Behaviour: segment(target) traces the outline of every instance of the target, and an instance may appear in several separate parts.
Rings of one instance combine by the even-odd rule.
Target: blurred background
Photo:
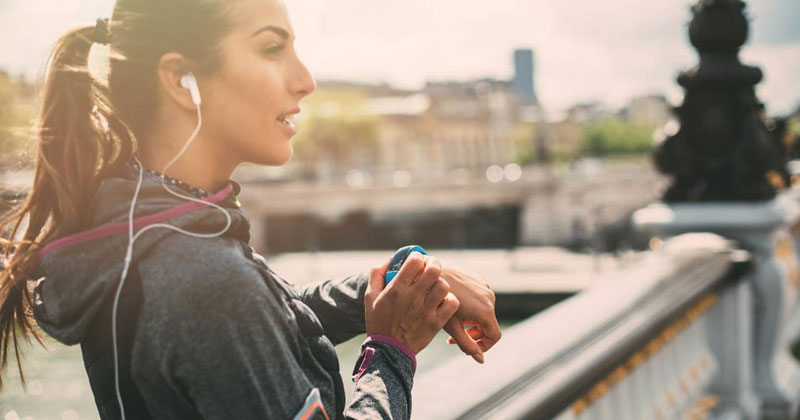
[[[241,200],[253,223],[253,243],[280,275],[297,284],[355,273],[382,263],[396,248],[413,242],[448,260],[478,272],[498,291],[497,312],[505,328],[567,298],[637,261],[653,241],[631,227],[631,213],[661,196],[669,180],[652,165],[652,149],[680,129],[672,109],[682,103],[684,91],[675,81],[678,72],[695,66],[698,58],[686,35],[692,1],[555,0],[475,2],[449,0],[361,1],[286,0],[295,29],[299,53],[317,79],[318,89],[303,102],[293,160],[282,167],[241,166],[234,177],[243,184]],[[108,16],[113,6],[109,0],[0,0],[0,179],[5,207],[23,194],[31,178],[34,140],[30,128],[38,110],[42,71],[50,47],[70,26]],[[755,92],[764,105],[764,121],[783,120],[786,154],[796,157],[800,128],[800,3],[795,0],[752,0],[748,2],[751,36],[739,55],[744,63],[760,66],[765,76]],[[27,395],[13,378],[0,395],[0,420],[97,418],[78,349],[49,344],[50,352],[30,351]],[[421,372],[461,353],[441,335],[420,357]],[[346,387],[362,336],[338,346]],[[103,60],[104,49],[96,45],[93,60]]]

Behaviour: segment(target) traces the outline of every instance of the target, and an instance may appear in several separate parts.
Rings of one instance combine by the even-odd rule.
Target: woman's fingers
[[[483,329],[478,326],[478,327],[468,329],[467,332],[470,336],[472,338],[475,340],[478,340],[485,336],[484,335]]]
[[[443,278],[439,277],[428,290],[424,293],[424,306],[434,309],[438,307],[450,291],[450,285]]]
[[[467,335],[468,334],[470,338],[476,341],[479,340],[484,337],[484,333],[482,329],[478,328],[473,328],[465,330]],[[448,340],[448,343],[452,344],[456,343],[455,342],[451,336]],[[463,331],[463,326],[462,329]]]
[[[463,323],[462,329],[466,328],[465,330],[469,337],[477,341],[484,337],[484,333],[483,329],[473,322],[469,321]],[[447,341],[450,344],[454,344],[457,342],[450,336]]]
[[[369,308],[384,288],[385,286],[385,275],[391,260],[390,257],[381,267],[377,267],[370,270],[370,276],[365,295],[365,303]]]
[[[499,325],[496,318],[493,316],[488,319],[486,323],[477,325],[481,328],[483,335],[480,339],[479,343],[481,347],[484,351],[488,350],[501,339],[502,335]]]
[[[460,305],[459,301],[453,293],[449,292],[441,302],[436,309],[436,317],[438,320],[438,325],[444,326],[449,319],[456,313]]]
[[[440,277],[442,264],[440,260],[436,257],[428,256],[424,267],[416,280],[412,285],[415,289],[414,293],[424,296],[431,288]]]
[[[425,267],[427,258],[418,252],[412,252],[403,264],[396,277],[391,283],[398,282],[405,285],[412,285],[420,275]]]
[[[464,326],[473,326],[468,330],[468,334],[475,340],[476,340],[483,351],[487,351],[499,341],[502,335],[499,325],[494,317],[491,317],[488,323],[488,328],[484,326],[485,324],[478,323],[474,321],[470,321],[464,322]],[[447,341],[451,344],[455,343],[449,340]]]
[[[447,287],[448,291],[441,295],[440,286],[437,286],[438,300],[433,300],[429,298],[430,294],[440,278],[441,268],[441,263],[436,257],[427,257],[425,266],[415,283],[411,284],[409,290],[411,306],[414,311],[425,312],[434,312],[438,306],[449,291],[449,284]]]
[[[448,338],[448,343],[457,343],[462,352],[473,357],[477,362],[482,363],[484,362],[483,352],[478,343],[470,336],[468,331],[465,331],[463,326],[457,317],[452,317],[445,325],[444,329],[452,336]]]

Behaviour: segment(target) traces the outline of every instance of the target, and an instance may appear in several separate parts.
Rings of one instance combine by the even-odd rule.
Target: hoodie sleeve
[[[265,258],[256,252],[251,245],[246,251],[254,259],[258,261],[274,276],[282,281],[295,290],[304,304],[311,308],[320,320],[324,333],[335,346],[365,332],[365,315],[364,298],[369,278],[368,271],[344,277],[303,285],[298,285],[284,279],[270,267]]]
[[[341,278],[333,279],[307,285],[295,286],[303,302],[310,307],[321,321],[325,334],[335,346],[365,332],[365,318],[364,297],[368,281],[368,273],[363,272]]]
[[[416,359],[413,353],[403,344],[391,338],[378,335],[371,335],[362,343],[361,352],[353,371],[354,390],[350,404],[345,411],[346,419],[410,419],[412,399],[411,392],[416,365]]]

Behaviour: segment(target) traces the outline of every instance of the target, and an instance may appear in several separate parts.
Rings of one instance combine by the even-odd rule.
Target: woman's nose
[[[313,77],[303,62],[298,57],[296,60],[296,65],[292,73],[292,77],[291,86],[292,94],[300,98],[307,96],[315,90],[317,85]]]

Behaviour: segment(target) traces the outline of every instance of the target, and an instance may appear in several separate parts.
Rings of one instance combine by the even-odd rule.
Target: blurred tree
[[[616,118],[610,118],[584,124],[583,129],[583,139],[582,144],[583,154],[591,156],[603,156],[647,153],[651,151],[653,145],[651,128],[635,125]]]
[[[379,125],[377,120],[366,116],[356,117],[346,117],[341,115],[333,117],[320,117],[314,116],[300,124],[294,146],[298,158],[303,161],[330,166],[335,173],[356,167],[359,163],[356,159],[358,155],[375,148],[378,142],[379,134]]]
[[[13,83],[5,73],[0,73],[0,165],[4,164],[6,159],[14,150],[14,143],[11,137],[11,126],[13,119],[15,100],[15,91]]]
[[[550,140],[549,144],[553,161],[562,163],[571,161],[580,157],[585,153],[583,143],[585,134],[582,126],[571,118],[567,118],[561,121],[549,124],[547,136]]]
[[[22,94],[33,90],[22,77],[15,81],[5,73],[0,71],[0,168],[6,168],[13,165],[31,163],[23,156],[29,143],[31,136],[30,126],[36,113],[36,109],[34,95]]]
[[[537,161],[536,138],[537,131],[533,124],[519,124],[513,131],[511,135],[511,142],[515,145],[516,155],[514,159],[515,163],[523,166],[535,163]]]
[[[378,120],[366,111],[366,103],[369,97],[366,92],[352,87],[326,84],[320,86],[313,94],[304,99],[302,115],[306,118],[298,122],[298,132],[294,139],[295,159],[299,165],[300,176],[318,178],[338,173],[364,165],[364,161],[376,153],[376,148],[380,135],[380,125]]]
[[[788,118],[787,123],[787,131],[785,139],[786,144],[785,145],[789,151],[789,158],[793,160],[800,159],[800,108],[798,108],[793,115]]]

